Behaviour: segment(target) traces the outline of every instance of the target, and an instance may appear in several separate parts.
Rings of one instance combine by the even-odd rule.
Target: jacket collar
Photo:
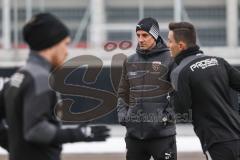
[[[188,49],[182,51],[175,57],[174,61],[179,65],[182,60],[189,56],[190,56],[198,54],[202,54],[204,53],[200,50],[199,46],[196,45],[196,46],[188,48]]]
[[[168,51],[169,51],[169,50],[166,44],[162,38],[162,37],[159,36],[157,40],[156,45],[153,49],[149,50],[141,50],[139,47],[139,45],[137,46],[136,51],[138,54],[145,58],[147,58],[155,55],[158,54]]]
[[[42,67],[49,71],[52,69],[52,65],[44,58],[37,53],[33,51],[31,53],[30,51],[29,57],[27,61],[27,62],[31,62],[37,64]]]

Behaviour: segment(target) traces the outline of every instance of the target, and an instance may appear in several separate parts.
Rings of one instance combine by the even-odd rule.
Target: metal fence
[[[117,41],[126,40],[135,41],[135,25],[139,19],[150,16],[155,18],[159,21],[161,33],[165,39],[167,35],[167,24],[172,21],[184,20],[193,22],[196,27],[199,41],[202,46],[223,46],[227,47],[230,46],[237,47],[240,35],[238,31],[239,29],[238,21],[240,17],[238,13],[239,7],[238,0],[152,0],[120,0],[67,0],[2,0],[0,6],[0,47],[4,49],[13,47],[18,48],[26,48],[26,45],[24,44],[21,32],[23,25],[32,15],[43,11],[53,13],[62,19],[68,26],[70,28],[73,46],[82,48],[102,46],[106,41]]]

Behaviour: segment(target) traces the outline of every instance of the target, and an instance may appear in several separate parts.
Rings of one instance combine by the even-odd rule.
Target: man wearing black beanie
[[[127,149],[126,160],[148,160],[152,157],[156,160],[177,160],[176,154],[175,127],[175,122],[173,109],[170,105],[169,100],[169,94],[172,90],[172,87],[169,81],[169,69],[172,64],[172,60],[170,56],[170,52],[160,34],[158,22],[152,18],[143,18],[136,26],[136,32],[138,43],[136,53],[127,58],[123,66],[122,75],[119,86],[118,93],[118,100],[117,111],[120,124],[126,126],[127,131],[125,140]]]
[[[23,35],[24,39],[30,48],[31,52],[25,66],[21,68],[12,76],[4,94],[7,122],[9,126],[9,144],[10,160],[60,160],[61,144],[70,142],[85,141],[105,141],[109,134],[109,129],[104,126],[93,126],[83,127],[79,126],[75,128],[62,129],[59,120],[53,115],[54,107],[60,100],[56,93],[50,89],[48,82],[49,75],[52,70],[63,63],[67,55],[67,46],[70,41],[68,29],[58,18],[51,14],[47,13],[41,13],[35,16],[23,27]]]

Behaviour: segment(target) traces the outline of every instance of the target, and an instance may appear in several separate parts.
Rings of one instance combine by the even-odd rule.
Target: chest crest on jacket
[[[159,71],[160,69],[160,67],[162,63],[159,61],[153,61],[152,64],[152,69],[155,71]]]

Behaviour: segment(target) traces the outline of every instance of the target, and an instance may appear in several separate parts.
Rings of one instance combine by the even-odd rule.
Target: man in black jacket
[[[82,141],[104,141],[108,136],[108,129],[104,126],[79,127],[65,129],[61,128],[60,121],[54,116],[54,108],[60,100],[55,91],[51,90],[49,86],[48,79],[50,72],[55,68],[62,65],[67,55],[67,46],[70,41],[68,29],[58,18],[48,13],[40,13],[32,18],[23,28],[23,35],[24,39],[32,50],[25,66],[20,69],[12,76],[8,85],[5,91],[5,103],[7,122],[9,126],[9,144],[10,160],[60,160],[61,144],[64,143]]]
[[[158,23],[154,18],[144,18],[136,25],[136,33],[138,42],[138,46],[136,50],[136,53],[127,58],[123,66],[122,75],[118,91],[118,102],[117,109],[119,121],[122,125],[126,126],[127,132],[125,140],[126,142],[127,154],[126,156],[127,160],[148,160],[152,157],[156,160],[163,160],[167,159],[172,160],[176,160],[175,123],[173,109],[170,107],[168,97],[169,99],[168,93],[172,91],[172,87],[168,79],[169,68],[172,63],[172,60],[170,56],[169,50],[160,35]]]
[[[240,160],[240,115],[233,105],[231,97],[230,97],[232,89],[240,92],[240,72],[223,59],[216,57],[203,55],[203,53],[196,44],[196,34],[194,26],[192,24],[185,22],[178,23],[169,23],[168,45],[175,60],[177,67],[171,72],[171,81],[175,90],[174,99],[174,103],[178,116],[185,113],[189,113],[188,110],[192,110],[192,114],[194,129],[195,132],[199,138],[204,152],[209,160]]]

